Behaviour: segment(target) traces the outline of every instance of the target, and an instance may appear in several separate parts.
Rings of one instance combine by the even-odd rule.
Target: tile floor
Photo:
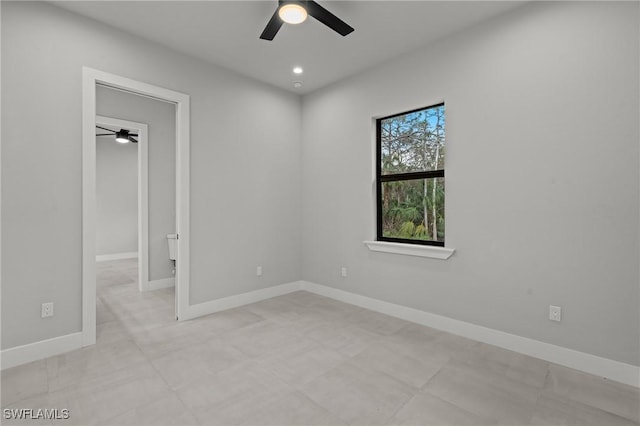
[[[137,264],[130,260],[99,263],[97,345],[2,371],[2,408],[68,408],[71,419],[29,422],[3,419],[2,424],[135,425],[566,425],[639,425],[640,390],[580,372],[301,291],[191,321],[176,323],[173,318],[173,289],[144,293],[137,292]]]

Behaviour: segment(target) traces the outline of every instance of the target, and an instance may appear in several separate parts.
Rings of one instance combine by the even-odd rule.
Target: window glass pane
[[[429,179],[420,179],[386,182],[382,182],[382,217],[383,237],[430,241],[437,241],[444,242],[444,178],[433,178]]]
[[[382,171],[382,175],[401,173],[444,169],[445,151],[445,109],[443,104],[418,111],[380,120],[380,132]]]

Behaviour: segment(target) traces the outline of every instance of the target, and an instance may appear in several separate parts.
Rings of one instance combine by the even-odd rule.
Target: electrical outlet
[[[263,275],[263,271],[262,266],[257,266],[256,270],[256,274],[257,276],[261,276]]]
[[[47,303],[43,303],[41,307],[41,317],[43,318],[48,317],[52,317],[54,314],[54,304],[53,302],[49,302]]]
[[[558,306],[549,305],[549,318],[550,320],[560,322],[561,320],[562,312],[562,308]]]
[[[343,277],[347,277],[348,275],[347,269],[346,267],[342,267],[341,270],[341,276]]]

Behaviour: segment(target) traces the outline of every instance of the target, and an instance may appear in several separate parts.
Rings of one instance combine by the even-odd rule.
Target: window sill
[[[435,246],[420,245],[377,241],[364,241],[364,244],[372,251],[382,252],[405,255],[432,258],[446,260],[454,253],[455,249]]]

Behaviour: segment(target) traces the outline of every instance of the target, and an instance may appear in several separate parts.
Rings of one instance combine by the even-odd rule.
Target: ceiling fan
[[[130,131],[125,129],[121,129],[118,131],[95,125],[97,126],[95,128],[110,132],[112,133],[108,133],[96,134],[96,136],[115,136],[115,140],[120,143],[126,143],[130,142],[134,143],[138,143],[137,136],[139,135],[130,133]]]
[[[283,23],[297,24],[303,22],[310,15],[319,21],[343,36],[350,34],[355,29],[350,26],[313,0],[278,0],[278,7],[271,18],[260,36],[260,39],[269,40],[273,40]]]

